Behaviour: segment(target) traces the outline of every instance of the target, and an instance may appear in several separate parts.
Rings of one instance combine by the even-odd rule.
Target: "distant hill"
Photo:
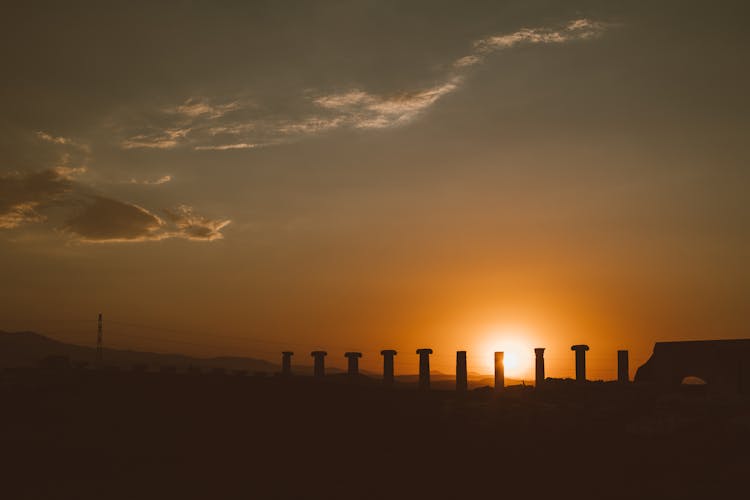
[[[163,366],[172,366],[181,372],[191,366],[206,369],[245,370],[249,373],[261,371],[271,373],[278,371],[280,366],[267,361],[252,358],[232,357],[198,358],[177,354],[172,354],[113,349],[103,349],[104,365],[125,368],[144,363],[151,369],[157,369]],[[64,343],[33,332],[16,332],[12,333],[0,331],[0,368],[35,366],[43,359],[49,356],[66,356],[73,362],[84,362],[92,364],[96,361],[96,348]]]

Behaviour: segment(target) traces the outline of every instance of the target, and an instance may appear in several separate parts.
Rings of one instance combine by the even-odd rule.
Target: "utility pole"
[[[103,356],[102,350],[103,332],[102,328],[103,324],[102,313],[99,313],[98,316],[97,342],[96,355],[96,359],[97,363],[101,368]]]

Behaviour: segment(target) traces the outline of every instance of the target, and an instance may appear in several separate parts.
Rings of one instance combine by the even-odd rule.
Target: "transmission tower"
[[[99,313],[98,316],[97,342],[96,355],[96,362],[101,366],[103,357],[102,348],[103,332],[102,328],[103,324],[102,313]]]

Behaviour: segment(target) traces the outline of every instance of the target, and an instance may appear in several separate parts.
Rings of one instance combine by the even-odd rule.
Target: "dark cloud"
[[[82,210],[65,224],[64,230],[75,235],[83,242],[94,242],[107,243],[153,241],[174,238],[188,239],[194,241],[211,241],[223,238],[222,229],[231,222],[227,219],[211,219],[194,213],[192,207],[181,205],[173,209],[165,209],[166,221],[148,210],[137,205],[95,195],[87,202]]]
[[[64,229],[79,236],[83,241],[99,242],[136,241],[159,239],[159,231],[164,224],[162,220],[147,210],[136,205],[100,196],[96,196],[86,204],[82,211],[68,221]]]
[[[60,201],[65,194],[70,192],[72,188],[72,181],[57,169],[49,169],[26,174],[16,173],[0,175],[0,229],[12,229],[29,223],[42,221],[46,218],[41,211]]]
[[[64,221],[58,228],[82,242],[134,242],[160,240],[170,238],[182,238],[197,241],[212,241],[223,237],[221,231],[230,221],[226,219],[214,220],[194,213],[192,207],[181,205],[172,210],[165,210],[169,223],[147,209],[132,203],[122,201],[99,194],[91,194],[91,188],[72,178],[71,170],[61,167],[23,174],[13,173],[0,176],[0,229],[15,229],[23,226],[46,221],[53,213],[57,218],[62,217]]]

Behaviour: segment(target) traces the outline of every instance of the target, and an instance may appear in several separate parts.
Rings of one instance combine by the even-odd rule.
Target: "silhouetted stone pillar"
[[[589,349],[589,345],[575,345],[571,346],[571,351],[575,351],[575,359],[576,381],[582,383],[586,381],[586,353]]]
[[[314,351],[310,354],[314,359],[314,377],[325,377],[325,357],[328,353],[325,351]]]
[[[503,391],[504,389],[504,352],[494,352],[495,378],[495,386],[494,388],[496,392]]]
[[[430,387],[430,371],[429,356],[433,353],[432,349],[426,348],[418,349],[417,348],[416,353],[420,355],[419,364],[419,381],[418,386],[420,390],[428,390]]]
[[[291,358],[294,353],[290,351],[282,351],[282,376],[291,376]]]
[[[467,369],[467,364],[466,351],[457,351],[456,356],[456,390],[460,392],[464,392],[468,390]]]
[[[358,359],[363,356],[361,352],[347,352],[343,355],[348,359],[348,376],[355,376],[359,374],[358,363]]]
[[[381,353],[383,357],[383,381],[385,385],[389,386],[393,385],[394,381],[394,357],[398,352],[395,350],[382,350]]]
[[[617,350],[618,368],[618,382],[623,383],[629,383],[629,355],[627,350]]]
[[[544,385],[545,379],[545,365],[544,356],[545,348],[535,348],[534,350],[536,358],[535,361],[535,386],[538,390],[540,388]]]

